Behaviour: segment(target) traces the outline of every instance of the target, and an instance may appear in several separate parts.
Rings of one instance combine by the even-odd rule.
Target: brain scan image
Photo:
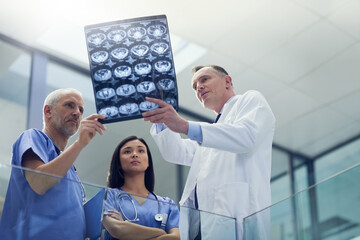
[[[126,36],[126,32],[122,30],[112,30],[114,31],[110,31],[107,35],[108,39],[117,43],[121,42]]]
[[[88,38],[88,42],[94,45],[101,45],[106,39],[106,35],[102,33],[93,33],[95,34],[91,34]]]
[[[170,104],[175,107],[177,104],[177,103],[176,99],[172,98],[166,98],[164,101],[169,104]]]
[[[145,100],[147,96],[160,99],[172,105],[177,112],[178,110],[178,93],[175,67],[170,39],[170,34],[166,15],[153,15],[127,19],[122,19],[101,23],[97,23],[90,25],[84,27],[91,78],[97,112],[107,117],[101,120],[102,123],[109,123],[134,119],[141,118],[143,112],[150,111],[160,107],[156,104]]]
[[[152,44],[150,48],[152,52],[156,52],[155,53],[160,55],[165,53],[168,50],[169,46],[167,43],[161,42],[157,42],[159,43]]]
[[[101,63],[105,62],[108,58],[108,52],[104,51],[98,51],[91,54],[91,60],[96,63]]]
[[[141,57],[145,56],[148,52],[149,51],[149,47],[143,44],[139,44],[141,45],[137,45],[131,48],[131,52],[136,55],[136,56]]]
[[[160,24],[158,25],[153,25],[149,26],[147,30],[148,30],[148,34],[153,36],[156,37],[162,37],[166,32],[166,27],[164,25],[160,25]]]
[[[140,93],[144,93],[146,94],[151,92],[155,90],[155,84],[153,82],[149,81],[145,81],[141,82],[141,83],[137,85],[137,91]]]
[[[128,103],[121,105],[119,108],[119,112],[122,114],[127,114],[125,115],[133,114],[139,111],[139,108],[137,104],[135,103]]]
[[[118,113],[118,108],[114,106],[108,106],[110,107],[106,107],[99,110],[99,114],[103,115],[107,117],[113,117],[117,115]]]
[[[168,72],[171,68],[171,64],[170,62],[165,60],[161,60],[161,61],[156,62],[154,66],[156,70],[160,73]]]
[[[111,56],[114,58],[118,60],[122,60],[127,57],[129,52],[128,49],[124,48],[116,48],[111,51]]]
[[[137,74],[140,75],[145,75],[150,73],[152,68],[150,64],[148,63],[138,63],[140,64],[136,64],[134,69]]]
[[[174,88],[175,86],[175,84],[173,80],[169,79],[161,79],[157,84],[158,88],[161,90],[168,91]]]
[[[130,67],[126,65],[121,65],[123,66],[119,66],[115,68],[114,73],[116,77],[120,78],[124,78],[130,76],[132,71],[131,72],[131,67]]]
[[[130,84],[124,84],[117,88],[116,93],[116,94],[120,96],[124,96],[126,97],[131,95],[135,93],[136,91],[135,86]]]
[[[159,107],[157,104],[147,101],[144,101],[140,103],[139,107],[141,111],[150,111],[155,109]]]
[[[106,81],[110,79],[111,79],[112,75],[111,71],[108,69],[101,69],[97,70],[94,74],[94,79],[97,81]]]
[[[129,37],[134,39],[136,40],[140,40],[146,35],[146,31],[145,28],[141,27],[134,27],[130,29],[129,28],[128,33],[127,31]]]
[[[96,96],[98,99],[107,100],[115,96],[115,90],[112,88],[104,88],[100,90],[96,93]]]

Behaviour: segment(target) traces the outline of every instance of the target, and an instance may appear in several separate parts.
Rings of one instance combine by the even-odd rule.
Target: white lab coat
[[[194,141],[187,139],[182,139],[180,135],[167,129],[157,133],[154,125],[150,132],[158,146],[163,158],[167,161],[178,164],[191,166],[181,200],[180,205],[184,204],[194,190],[196,184],[199,209],[205,211],[236,218],[237,226],[237,239],[243,239],[243,218],[270,205],[271,201],[270,181],[271,173],[271,162],[272,146],[275,124],[275,118],[270,108],[262,94],[256,91],[249,91],[242,95],[236,95],[224,105],[221,116],[216,124],[201,123],[203,141],[201,145]],[[203,239],[210,239],[211,232],[208,228],[202,235]],[[205,227],[202,221],[201,228]]]

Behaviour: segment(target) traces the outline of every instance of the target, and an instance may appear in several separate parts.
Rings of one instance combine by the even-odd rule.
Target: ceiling
[[[216,64],[224,66],[232,77],[236,93],[241,94],[250,89],[259,90],[265,95],[277,119],[274,143],[280,146],[307,156],[313,157],[338,144],[360,134],[360,0],[252,0],[198,1],[143,0],[121,1],[123,0],[83,1],[14,0],[0,3],[0,33],[8,36],[26,44],[53,54],[85,68],[89,68],[84,31],[84,26],[92,24],[137,17],[163,14],[167,16],[171,37],[178,38],[205,50],[194,59],[175,53],[175,64],[179,94],[180,107],[213,119],[214,113],[202,108],[191,89],[190,81],[191,77],[190,70],[193,65],[204,64]],[[133,131],[146,134],[150,125],[140,120],[134,120],[131,128],[118,124],[108,125],[111,131],[125,133]],[[119,137],[112,136],[113,143],[111,150],[117,144]]]

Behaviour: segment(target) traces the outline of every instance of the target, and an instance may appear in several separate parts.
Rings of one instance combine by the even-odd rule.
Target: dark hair
[[[222,67],[217,65],[198,65],[200,66],[196,66],[192,68],[192,72],[193,74],[200,70],[201,69],[205,67],[209,67],[213,69],[219,73],[220,74],[229,75],[227,71]]]
[[[205,67],[209,67],[216,71],[219,75],[224,76],[225,76],[229,75],[227,71],[222,67],[217,65],[199,65],[194,67],[193,67],[191,71],[192,71],[192,74],[194,74],[201,69]],[[231,85],[233,88],[233,84],[231,81]]]
[[[152,192],[154,191],[155,179],[151,154],[150,150],[145,140],[136,136],[129,136],[125,138],[117,145],[117,146],[114,151],[109,168],[108,181],[107,185],[111,188],[119,188],[123,186],[125,182],[124,173],[121,165],[120,158],[120,150],[126,143],[131,141],[138,140],[143,143],[146,147],[148,158],[148,163],[149,165],[145,172],[145,187],[146,187],[148,191]]]

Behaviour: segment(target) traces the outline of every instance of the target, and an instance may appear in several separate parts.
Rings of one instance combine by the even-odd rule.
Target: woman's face
[[[148,155],[146,147],[141,141],[137,140],[133,140],[128,142],[120,149],[120,161],[123,171],[125,175],[129,174],[140,173],[144,173],[148,167],[149,166],[148,159]]]

